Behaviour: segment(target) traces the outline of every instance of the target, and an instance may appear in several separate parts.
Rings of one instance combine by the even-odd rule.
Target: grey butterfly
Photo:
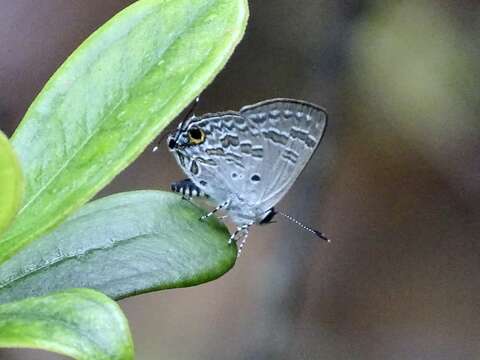
[[[317,105],[302,101],[290,99],[272,99],[243,107],[239,112],[231,111],[189,117],[178,126],[177,130],[168,136],[168,147],[187,176],[186,180],[172,184],[172,190],[191,196],[207,196],[218,206],[213,210],[201,218],[205,219],[222,208],[237,226],[229,241],[237,240],[237,237],[243,235],[240,252],[247,238],[249,227],[254,224],[265,224],[271,222],[277,211],[273,208],[289,190],[317,148],[324,134],[327,124],[327,113]],[[323,234],[304,225],[287,215],[280,213],[301,226],[327,240]]]

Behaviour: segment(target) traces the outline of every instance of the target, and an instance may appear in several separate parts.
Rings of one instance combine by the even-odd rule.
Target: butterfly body
[[[242,108],[239,112],[230,111],[203,115],[199,117],[193,116],[180,124],[176,132],[169,136],[168,145],[182,169],[197,188],[227,212],[239,229],[247,229],[249,225],[269,223],[275,214],[273,208],[289,189],[301,172],[319,144],[327,124],[327,113],[318,106],[302,101],[286,99],[272,99]]]

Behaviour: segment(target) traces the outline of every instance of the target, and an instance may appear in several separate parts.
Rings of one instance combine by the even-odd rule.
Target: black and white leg
[[[239,245],[238,244],[237,257],[239,257],[240,256],[248,238],[249,232],[249,227],[254,224],[253,221],[252,223],[248,223],[241,226],[237,227],[236,231],[232,234],[228,242],[230,245],[233,241],[237,241],[238,242],[241,238],[241,241]],[[242,236],[238,238],[237,239],[238,234],[242,234]]]
[[[171,190],[178,193],[182,194],[184,199],[190,200],[193,197],[208,197],[208,195],[206,194],[197,186],[189,179],[185,179],[177,182],[173,182],[171,185]]]
[[[230,201],[228,200],[221,204],[220,204],[214,209],[205,215],[203,215],[200,219],[201,221],[205,220],[209,217],[216,213],[218,211],[226,208],[230,205]]]
[[[244,235],[240,244],[238,247],[237,253],[237,257],[239,257],[240,256],[245,245],[248,237],[249,233],[248,229],[246,229]]]
[[[230,244],[234,241],[237,241],[237,235],[243,232],[245,237],[245,233],[248,237],[248,230],[251,225],[253,225],[253,223],[248,223],[237,227],[236,231],[230,236],[228,243]],[[241,242],[244,243],[244,241]]]

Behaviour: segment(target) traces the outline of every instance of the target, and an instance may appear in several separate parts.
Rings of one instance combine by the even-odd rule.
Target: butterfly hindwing
[[[297,100],[283,99],[274,99],[245,107],[240,110],[240,114],[260,129],[263,138],[264,156],[262,168],[267,170],[260,191],[257,195],[257,206],[266,210],[275,205],[288,191],[302,171],[318,146],[324,134],[327,124],[327,114],[323,109],[315,105]]]

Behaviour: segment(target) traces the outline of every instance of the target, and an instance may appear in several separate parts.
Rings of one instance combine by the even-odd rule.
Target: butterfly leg
[[[243,232],[245,232],[247,235],[248,237],[248,229],[252,224],[253,226],[253,221],[252,223],[248,223],[237,227],[236,231],[231,235],[228,241],[228,244],[230,244],[234,241],[237,241],[236,236],[237,238],[237,235]],[[246,238],[243,238],[242,242],[239,247],[243,247],[245,242],[246,242]]]
[[[186,200],[191,200],[193,196],[194,197],[208,197],[208,195],[206,194],[197,186],[189,179],[185,179],[180,181],[171,183],[171,190],[178,193],[182,194],[182,198]]]
[[[245,245],[249,234],[249,232],[248,228],[244,230],[246,231],[245,232],[241,242],[238,248],[237,255],[238,258],[240,256]]]
[[[220,204],[214,209],[205,215],[203,215],[200,219],[201,221],[205,220],[209,217],[216,213],[218,211],[222,209],[226,208],[230,205],[230,201],[228,200],[221,204]]]

